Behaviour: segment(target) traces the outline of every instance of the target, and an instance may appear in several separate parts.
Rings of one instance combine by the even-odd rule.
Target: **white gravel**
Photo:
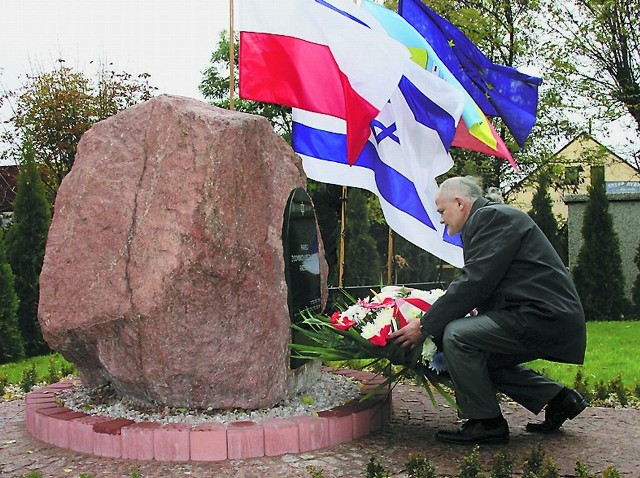
[[[136,422],[149,421],[165,424],[172,423],[183,423],[193,425],[210,422],[227,423],[239,420],[249,420],[257,422],[269,418],[284,418],[292,416],[310,415],[348,402],[359,395],[359,383],[351,378],[327,372],[322,372],[318,381],[309,389],[291,399],[287,399],[271,408],[256,410],[193,410],[181,408],[159,408],[141,407],[126,399],[116,397],[108,391],[100,394],[85,387],[77,386],[58,392],[57,397],[63,405],[72,410],[113,418],[126,418]],[[101,395],[101,399],[95,399],[96,395]]]

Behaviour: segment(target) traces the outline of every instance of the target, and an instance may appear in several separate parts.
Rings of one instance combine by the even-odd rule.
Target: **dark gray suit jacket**
[[[460,276],[451,283],[444,295],[436,301],[422,319],[423,331],[440,343],[446,325],[453,320],[463,317],[476,307],[480,313],[487,315],[523,344],[523,353],[532,353],[541,358],[570,363],[583,363],[586,344],[586,332],[584,314],[578,294],[565,266],[544,234],[526,213],[507,205],[493,203],[484,198],[478,198],[473,205],[471,213],[462,230],[462,237],[465,263]]]

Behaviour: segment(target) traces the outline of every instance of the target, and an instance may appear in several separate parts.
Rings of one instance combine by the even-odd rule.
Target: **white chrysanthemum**
[[[380,331],[383,327],[390,324],[393,318],[393,309],[389,307],[390,308],[385,308],[379,309],[374,322]]]
[[[357,304],[354,304],[347,309],[343,314],[353,321],[357,323],[363,320],[369,311],[369,310]]]
[[[421,354],[423,362],[425,364],[431,360],[437,352],[437,348],[435,344],[431,338],[427,337],[424,342]]]
[[[398,286],[384,286],[381,290],[377,295],[381,302],[386,298],[395,298],[399,297],[404,287]]]
[[[434,289],[427,291],[416,289],[411,289],[410,293],[410,297],[419,298],[429,303],[429,304],[433,304],[438,298],[444,295],[445,291],[441,289]]]
[[[365,324],[362,328],[361,335],[364,338],[368,340],[375,336],[379,335],[380,329],[375,323],[369,323]]]

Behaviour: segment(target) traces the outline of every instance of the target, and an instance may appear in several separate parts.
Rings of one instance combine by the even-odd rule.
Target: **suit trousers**
[[[444,330],[443,349],[446,359],[448,371],[454,385],[459,417],[465,419],[485,419],[500,416],[501,412],[496,392],[503,393],[535,414],[539,413],[547,403],[562,390],[563,385],[539,374],[521,364],[540,357],[509,334],[487,315],[479,315],[475,317],[467,317],[451,321]]]

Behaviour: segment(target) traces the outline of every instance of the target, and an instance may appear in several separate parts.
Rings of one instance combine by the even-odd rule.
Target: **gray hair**
[[[439,188],[439,191],[441,196],[450,198],[456,195],[458,195],[468,199],[473,202],[484,194],[478,178],[471,176],[466,176],[462,177],[458,176],[459,177],[452,177],[443,181]]]

